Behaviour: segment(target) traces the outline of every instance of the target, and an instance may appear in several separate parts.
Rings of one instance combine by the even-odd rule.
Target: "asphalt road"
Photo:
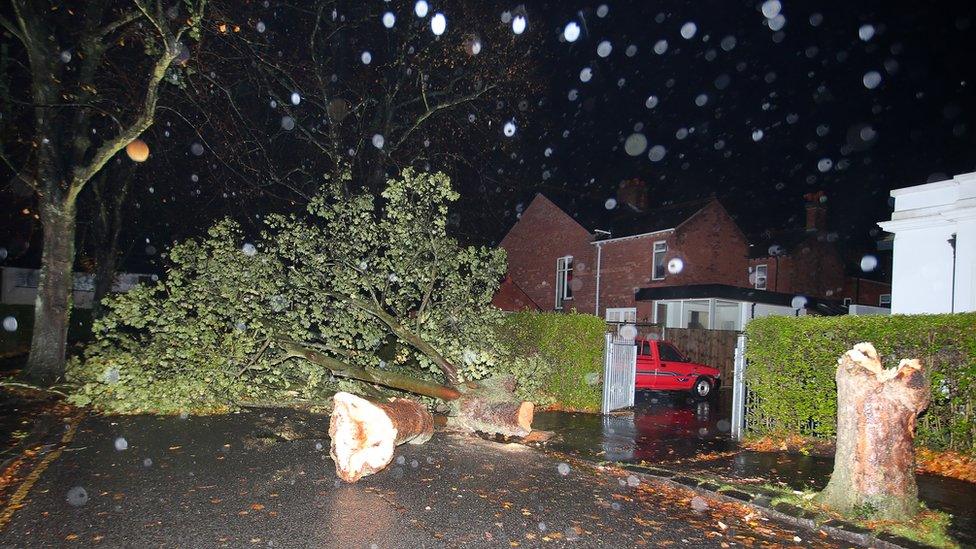
[[[414,547],[626,547],[669,545],[706,546],[843,546],[807,532],[751,515],[746,507],[710,500],[703,511],[692,510],[693,493],[640,481],[619,470],[599,469],[582,462],[566,461],[520,445],[507,445],[440,432],[427,445],[399,447],[397,461],[384,471],[350,486],[337,480],[328,453],[325,419],[267,411],[212,418],[86,418],[62,453],[42,472],[0,536],[0,547]]]

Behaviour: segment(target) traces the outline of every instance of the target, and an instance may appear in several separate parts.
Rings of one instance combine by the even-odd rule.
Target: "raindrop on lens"
[[[803,296],[794,296],[791,301],[791,306],[796,309],[805,308],[807,304],[807,299]]]
[[[657,96],[653,95],[651,95],[646,99],[645,103],[645,107],[649,109],[651,109],[655,108],[658,104],[658,100]]]
[[[612,51],[612,46],[609,41],[603,40],[598,46],[596,51],[599,57],[604,58],[608,57]]]
[[[823,173],[830,171],[833,166],[832,160],[828,158],[824,158],[819,160],[817,166],[818,170]]]
[[[559,474],[563,476],[567,476],[569,474],[570,470],[570,466],[566,463],[559,463],[557,467],[557,470]]]
[[[878,71],[870,71],[865,73],[862,79],[863,85],[868,89],[874,89],[878,87],[882,81],[882,77]]]
[[[679,258],[674,258],[669,261],[667,267],[670,274],[676,274],[680,273],[683,269],[683,261]]]
[[[526,29],[527,21],[525,17],[521,15],[517,15],[512,20],[512,29],[515,34],[518,35],[522,34]]]
[[[663,39],[657,41],[653,47],[654,52],[659,55],[663,55],[667,51],[668,47],[668,42]]]
[[[752,132],[752,138],[754,142],[757,142],[761,140],[764,136],[764,132],[760,129],[757,129]]]
[[[286,131],[290,131],[294,129],[295,125],[295,121],[292,117],[288,116],[283,116],[281,120],[281,127]]]
[[[256,30],[260,33],[264,33],[266,30],[266,25],[263,21],[259,21],[256,25]]]
[[[649,159],[653,162],[657,162],[663,159],[666,153],[665,147],[661,145],[654,145],[650,150],[648,155]]]
[[[578,24],[574,21],[568,23],[565,27],[563,32],[563,36],[567,42],[575,42],[579,38],[580,32],[580,28]]]
[[[597,8],[596,13],[596,15],[600,18],[604,18],[608,13],[609,9],[607,5],[606,4],[602,4]]]
[[[870,24],[865,24],[860,27],[858,31],[858,35],[861,40],[866,42],[870,40],[875,34],[875,27]]]
[[[382,149],[385,143],[385,139],[383,135],[379,134],[374,134],[371,141],[374,147],[378,149]]]
[[[194,142],[191,146],[191,153],[195,156],[201,156],[204,152],[204,148],[202,144]]]
[[[639,156],[646,150],[648,143],[646,137],[640,133],[633,133],[625,140],[624,148],[626,153],[631,156]]]
[[[617,205],[617,200],[613,198],[608,198],[605,202],[605,207],[607,210],[611,210],[615,208]]]
[[[119,437],[115,439],[114,444],[115,449],[119,451],[123,451],[128,449],[128,444],[127,440],[123,437]]]
[[[681,27],[680,32],[681,36],[685,39],[689,39],[693,38],[697,31],[697,25],[693,22],[687,22]]]
[[[364,51],[361,55],[361,62],[366,65],[370,64],[372,60],[372,56],[370,52],[368,51]]]
[[[18,322],[16,318],[12,316],[6,316],[3,321],[3,329],[9,332],[13,332],[17,330],[18,326]]]
[[[503,132],[506,137],[513,137],[516,132],[516,126],[514,121],[509,121],[504,124]]]
[[[428,3],[424,0],[418,0],[415,5],[415,13],[418,17],[422,18],[427,16],[429,9]]]
[[[385,12],[382,17],[382,22],[385,27],[389,29],[394,27],[396,19],[395,15],[391,12]]]
[[[299,104],[301,100],[300,94],[297,92],[292,92],[290,99],[292,105],[299,105]]]
[[[73,506],[78,507],[85,505],[88,501],[89,497],[87,492],[83,487],[77,486],[72,488],[67,492],[66,499],[69,504]]]
[[[442,13],[436,13],[431,20],[431,29],[434,35],[439,36],[445,32],[447,23],[446,18]]]
[[[877,268],[878,264],[878,260],[876,256],[868,254],[862,257],[860,261],[860,267],[863,272],[872,272]]]
[[[248,256],[254,256],[256,253],[256,247],[251,243],[245,243],[242,248],[243,253]]]
[[[581,81],[585,83],[590,81],[592,77],[592,69],[589,67],[584,67],[580,72],[579,77]]]

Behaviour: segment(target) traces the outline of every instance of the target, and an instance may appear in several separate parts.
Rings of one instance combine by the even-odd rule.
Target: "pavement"
[[[462,547],[623,547],[684,545],[696,547],[761,546],[841,547],[845,544],[754,514],[749,507],[702,497],[691,491],[649,482],[620,469],[599,467],[587,461],[560,457],[523,446],[440,432],[427,445],[399,447],[397,461],[382,472],[349,486],[336,479],[328,452],[327,419],[285,411],[259,411],[216,417],[167,418],[90,416],[64,429],[57,428],[32,461],[16,474],[21,501],[7,493],[0,514],[10,519],[0,534],[0,547]]]
[[[556,431],[560,435],[547,445],[548,449],[590,460],[629,463],[645,463],[690,475],[702,475],[738,483],[778,483],[796,490],[810,489],[819,490],[825,486],[833,469],[833,458],[784,452],[757,452],[740,449],[730,437],[731,391],[721,390],[715,400],[700,401],[681,394],[660,392],[638,392],[633,412],[612,416],[551,412],[538,413],[533,427]],[[949,532],[964,546],[976,548],[976,484],[936,475],[917,475],[920,499],[930,508],[952,514]]]

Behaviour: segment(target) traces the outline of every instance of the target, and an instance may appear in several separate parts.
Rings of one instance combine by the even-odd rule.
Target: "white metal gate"
[[[732,416],[731,423],[731,437],[736,440],[741,440],[744,434],[745,420],[745,412],[746,394],[745,377],[746,360],[745,356],[746,344],[746,335],[739,335],[737,341],[734,358],[733,391]]]
[[[614,334],[606,333],[605,340],[604,375],[602,407],[602,413],[606,414],[617,409],[629,407],[634,405],[636,362],[636,346],[632,340],[619,342]]]

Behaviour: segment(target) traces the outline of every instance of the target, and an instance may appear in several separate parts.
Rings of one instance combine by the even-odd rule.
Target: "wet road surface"
[[[660,392],[638,392],[633,413],[610,416],[556,412],[537,413],[534,428],[556,431],[560,436],[547,445],[550,449],[591,459],[624,462],[644,462],[688,473],[706,473],[737,481],[781,483],[795,489],[823,489],[833,469],[833,459],[782,452],[756,452],[739,450],[729,434],[731,411],[731,391],[723,390],[711,401],[700,401],[683,394]],[[919,496],[928,507],[952,514],[951,534],[965,546],[976,547],[976,484],[933,475],[918,475]]]
[[[835,544],[805,531],[750,516],[747,507],[711,501],[703,512],[691,510],[692,492],[647,483],[618,470],[601,470],[579,461],[558,459],[522,445],[506,445],[439,432],[428,445],[400,447],[398,461],[386,470],[351,486],[337,482],[324,437],[325,419],[279,413],[243,414],[212,418],[89,418],[82,422],[73,441],[42,475],[0,537],[1,547],[53,547],[76,546],[133,547],[503,547],[522,546],[623,547],[686,544],[691,546],[754,545],[831,547]]]

